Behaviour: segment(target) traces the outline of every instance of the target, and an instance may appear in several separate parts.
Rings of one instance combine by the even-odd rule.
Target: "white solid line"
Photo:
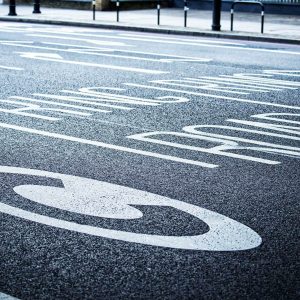
[[[26,97],[16,96],[11,96],[10,99],[14,99],[28,101],[40,103],[50,104],[52,105],[59,106],[68,107],[76,109],[85,110],[89,111],[105,113],[109,113],[111,111],[106,110],[102,110],[89,107],[79,106],[75,105],[65,104],[57,102],[45,100],[34,99]],[[47,109],[46,107],[45,109]]]
[[[125,152],[147,156],[181,163],[189,164],[207,168],[215,168],[219,166],[217,165],[211,164],[203,162],[192,160],[166,155],[148,151],[140,150],[135,149],[96,141],[84,139],[66,135],[55,133],[39,130],[31,128],[23,127],[11,124],[4,123],[0,123],[0,127],[19,131],[48,137],[79,143],[89,145]]]
[[[24,44],[5,42],[0,42],[1,44],[9,46],[27,48],[47,50],[64,52],[81,54],[98,56],[113,57],[124,59],[127,59],[143,61],[159,62],[168,63],[178,60],[184,61],[207,62],[211,61],[211,59],[200,58],[194,57],[176,56],[168,55],[161,55],[153,53],[140,52],[136,51],[125,51],[110,49],[104,50],[100,49],[98,50],[101,52],[92,52],[99,49],[95,48],[97,49],[86,47],[85,49],[77,48],[79,49],[64,49],[49,47],[37,46]],[[164,58],[147,58],[139,56],[135,56],[121,55],[111,53],[116,51],[123,53],[131,53],[148,55],[159,56],[166,57]],[[102,51],[107,52],[111,52],[109,53],[101,53]],[[60,43],[54,43],[58,45]]]
[[[235,101],[240,102],[251,103],[259,105],[263,105],[270,106],[294,109],[300,110],[300,107],[296,106],[292,106],[286,105],[267,102],[251,100],[247,99],[236,98],[225,96],[215,95],[202,93],[186,91],[182,90],[163,88],[158,87],[129,83],[124,83],[124,85],[149,89],[153,89],[157,90],[174,92],[198,96],[203,96],[215,99],[221,99]]]
[[[59,119],[60,118],[49,117],[41,115],[34,114],[32,113],[28,113],[24,111],[11,110],[7,109],[0,109],[0,113],[1,112],[9,114],[24,116],[40,119],[48,121],[58,121]]]
[[[62,49],[50,47],[46,47],[30,45],[26,45],[10,43],[1,43],[1,44],[9,46],[26,48],[39,49],[45,50],[56,51],[64,52],[81,54],[98,56],[113,57],[124,59],[138,60],[141,61],[161,62],[160,59],[142,58],[144,57],[129,56],[113,54],[95,52],[91,52],[87,49],[77,49],[79,50],[73,49]],[[90,51],[93,51],[92,48]],[[168,61],[164,61],[162,62],[166,62]]]
[[[237,91],[231,91],[234,89],[237,89],[235,88],[231,88],[231,90],[226,89],[226,87],[219,87],[213,83],[208,85],[190,85],[182,83],[173,83],[172,80],[165,80],[167,81],[161,80],[154,80],[149,82],[151,82],[151,83],[164,85],[173,86],[185,87],[193,89],[205,90],[214,91],[225,93],[239,94],[242,95],[247,95],[250,93]],[[181,80],[177,80],[177,82],[182,82]]]
[[[209,58],[194,57],[166,54],[152,52],[136,51],[130,50],[126,50],[111,48],[101,48],[89,46],[81,46],[72,44],[56,43],[46,42],[42,42],[43,44],[56,45],[72,47],[76,47],[80,48],[77,50],[87,50],[91,49],[92,50],[96,50],[110,52],[130,53],[137,54],[149,55],[162,57],[166,57],[182,59],[189,59],[198,61],[203,62],[209,62],[213,60]]]
[[[73,97],[68,95],[64,96],[47,94],[43,94],[35,93],[32,95],[45,98],[50,99],[68,102],[72,102],[86,104],[98,106],[124,110],[130,110],[132,109],[124,106],[114,105],[113,105],[102,103],[100,102],[114,102],[109,100],[104,99],[98,100],[100,99],[94,99],[86,97],[86,99],[83,98],[79,99],[75,98],[77,97],[71,98]],[[100,112],[110,112],[112,111],[108,111],[96,109],[89,107],[82,106],[78,106],[79,109],[87,109]],[[50,102],[48,100],[44,102],[47,103],[51,103],[55,104],[57,102]],[[98,102],[92,102],[94,101],[100,101]],[[62,104],[58,104],[56,105],[60,105]]]
[[[70,40],[81,41],[90,43],[98,45],[107,46],[122,46],[131,47],[131,45],[128,45],[122,42],[116,42],[97,40],[86,39],[76,38],[67,37],[52,35],[34,34],[26,34],[26,36],[41,37],[57,39]],[[83,34],[83,36],[88,36],[84,34]]]
[[[140,38],[128,37],[116,36],[112,36],[92,34],[76,34],[77,36],[94,37],[99,38],[114,39],[118,39],[138,41],[153,42],[160,43],[173,44],[186,45],[190,45],[202,47],[219,48],[228,49],[248,51],[255,52],[255,51],[260,52],[267,52],[279,54],[283,54],[300,55],[300,52],[281,50],[261,48],[244,47],[225,45],[208,44],[191,42],[174,41],[170,40],[160,39],[149,39],[146,37]],[[79,40],[87,42],[94,43],[102,45],[106,41],[100,41],[85,39],[80,39],[65,37],[59,37],[47,35],[27,34],[28,36],[32,36],[63,39]],[[68,33],[60,33],[63,34],[70,34]],[[109,41],[106,42],[109,43]]]
[[[155,38],[161,38],[164,40],[171,40],[180,41],[193,42],[193,43],[197,42],[201,43],[218,44],[233,45],[244,46],[247,44],[232,42],[222,41],[216,40],[216,41],[205,39],[194,38],[194,39],[185,38],[185,39],[174,37],[159,36],[155,35],[147,34],[148,35],[143,34],[123,33],[118,35],[121,35],[119,36],[136,37],[140,37],[145,38],[146,37]]]
[[[20,71],[25,70],[23,68],[13,67],[11,67],[0,65],[0,69],[15,70]]]
[[[19,299],[14,297],[0,292],[0,300],[17,300]]]
[[[235,86],[239,86],[241,90],[246,90],[254,92],[261,92],[278,91],[282,91],[282,89],[276,89],[272,88],[262,87],[257,88],[257,85],[253,85],[244,83],[238,83],[237,81],[233,82],[227,82],[222,79],[223,78],[217,79],[202,79],[202,77],[197,78],[193,78],[187,77],[183,79],[195,83],[201,82],[204,83],[213,83],[217,84],[221,86],[224,85]]]
[[[46,52],[44,56],[37,56],[41,53],[37,53],[37,55],[33,55],[36,53],[26,52],[18,52],[21,56],[21,57],[39,60],[48,61],[70,64],[87,66],[94,67],[109,69],[116,70],[132,72],[148,74],[156,74],[154,75],[162,74],[166,74],[170,72],[154,70],[137,68],[133,68],[121,66],[111,65],[107,65],[94,63],[90,63],[81,61],[74,61],[59,59],[48,57],[46,57]]]

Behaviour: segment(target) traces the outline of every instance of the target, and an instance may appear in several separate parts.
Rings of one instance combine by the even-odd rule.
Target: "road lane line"
[[[131,148],[101,142],[97,141],[89,140],[72,136],[65,135],[36,129],[25,127],[15,125],[6,123],[0,123],[0,127],[8,129],[12,129],[17,131],[29,133],[42,136],[74,142],[89,145],[95,146],[103,148],[125,152],[135,154],[162,159],[175,162],[188,164],[208,168],[215,168],[219,166],[216,165],[199,161],[191,160],[163,154]]]
[[[13,67],[6,66],[0,65],[0,69],[3,69],[12,70],[20,71],[25,70],[23,68]]]
[[[141,38],[132,37],[112,36],[92,34],[76,34],[77,36],[92,37],[110,39],[118,39],[148,42],[161,44],[162,43],[166,44],[189,45],[202,47],[217,48],[239,50],[247,51],[266,52],[278,54],[300,55],[300,52],[281,50],[261,48],[245,47],[234,46],[224,45],[208,44],[191,42],[187,42],[167,40],[162,38],[150,38],[145,37]],[[96,44],[104,45],[105,41],[99,41],[87,39],[81,39],[65,37],[53,36],[48,35],[30,34],[26,34],[29,36],[42,37],[62,39],[73,40],[79,40]],[[106,42],[109,43],[109,41]]]
[[[71,47],[78,47],[81,51],[80,47],[81,48],[83,48],[82,50],[87,50],[91,49],[96,50],[109,52],[110,51],[124,53],[128,53],[139,54],[156,56],[161,57],[166,57],[190,60],[202,62],[209,62],[213,60],[209,58],[194,57],[166,54],[152,52],[138,51],[130,50],[126,50],[111,48],[102,48],[87,46],[83,46],[71,44],[58,43],[50,42],[42,42],[42,44],[53,45],[57,45]],[[160,59],[160,61],[165,62],[164,59]]]
[[[208,97],[214,99],[214,100],[219,99],[234,101],[240,102],[249,103],[260,105],[272,106],[277,107],[292,109],[300,110],[300,107],[296,106],[292,106],[286,105],[267,102],[244,99],[225,96],[215,95],[202,93],[186,91],[184,90],[171,89],[145,85],[130,83],[124,83],[124,85],[129,86],[142,88],[149,89],[153,89],[157,90],[173,92],[191,95]]]
[[[103,64],[91,63],[81,61],[77,61],[65,60],[61,58],[57,58],[51,53],[42,53],[22,52],[15,52],[19,54],[20,54],[21,57],[26,58],[45,61],[49,61],[62,63],[69,64],[79,65],[92,67],[103,68],[107,69],[125,71],[138,73],[151,74],[156,74],[154,75],[162,74],[166,74],[170,72],[168,72],[156,70],[137,68],[128,67],[113,65],[107,65]]]
[[[194,38],[192,39],[186,38],[170,37],[162,36],[147,34],[148,35],[143,34],[125,33],[121,33],[123,34],[119,34],[119,36],[134,37],[139,37],[146,38],[144,37],[157,38],[161,38],[165,40],[170,40],[191,42],[195,43],[196,42],[202,43],[202,42],[210,44],[220,44],[231,45],[246,46],[246,44],[240,43],[223,41],[219,40],[213,40]]]
[[[11,96],[10,99],[12,99],[34,102],[54,105],[56,106],[60,106],[72,108],[82,110],[92,111],[95,112],[107,113],[111,112],[109,110],[105,110],[97,109],[91,107],[87,107],[74,105],[61,103],[52,101],[35,99],[26,97],[16,96]],[[47,109],[46,107],[45,109]]]

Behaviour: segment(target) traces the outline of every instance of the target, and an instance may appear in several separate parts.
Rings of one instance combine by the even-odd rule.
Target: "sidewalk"
[[[236,12],[234,18],[234,32],[230,31],[230,12],[222,12],[222,20],[221,18],[222,32],[217,32],[211,31],[212,15],[212,11],[194,10],[188,10],[187,28],[184,27],[183,10],[178,8],[165,8],[161,9],[160,22],[161,26],[157,26],[157,13],[156,9],[120,11],[120,22],[116,22],[116,11],[96,11],[96,21],[92,21],[92,11],[48,8],[41,7],[42,14],[32,14],[33,7],[17,5],[16,11],[18,15],[14,17],[8,16],[8,5],[0,5],[0,21],[12,21],[29,22],[49,24],[70,25],[101,28],[135,30],[139,31],[194,35],[197,36],[208,36],[224,38],[233,38],[247,40],[265,41],[285,43],[300,44],[300,16],[275,15],[267,14],[265,16],[264,34],[260,34],[260,24],[261,18],[260,13],[244,13]]]

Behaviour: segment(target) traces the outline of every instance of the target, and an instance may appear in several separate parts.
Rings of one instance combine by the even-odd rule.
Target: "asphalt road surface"
[[[299,282],[299,236],[300,80],[300,46],[117,31],[10,23],[0,23],[0,194],[1,238],[0,292],[20,299],[295,299],[300,297]]]

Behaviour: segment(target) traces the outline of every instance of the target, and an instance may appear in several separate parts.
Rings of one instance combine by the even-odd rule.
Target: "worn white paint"
[[[64,52],[81,54],[97,56],[110,57],[116,58],[142,61],[159,62],[165,63],[180,62],[208,62],[212,60],[210,59],[201,58],[193,57],[177,56],[171,55],[164,55],[160,54],[143,52],[133,51],[125,51],[113,49],[78,46],[74,45],[54,43],[46,43],[49,44],[53,44],[61,46],[66,46],[73,47],[67,49],[51,47],[43,46],[38,46],[21,42],[0,42],[3,45],[17,47],[35,49],[50,51]],[[145,55],[152,56],[159,56],[165,58],[155,58],[138,56],[126,55],[115,54],[114,52],[127,53],[132,53]]]
[[[79,65],[93,67],[108,69],[123,71],[133,72],[137,73],[152,74],[158,75],[159,74],[165,74],[169,72],[155,70],[139,68],[136,68],[105,64],[91,63],[86,62],[82,61],[77,61],[67,60],[63,59],[60,55],[51,53],[44,53],[24,52],[16,52],[19,53],[21,57],[26,58],[39,60],[57,62],[67,64]]]
[[[178,132],[152,131],[154,132],[151,132],[135,134],[127,137],[127,138],[149,143],[181,149],[210,154],[219,156],[223,156],[238,159],[272,165],[280,164],[279,161],[272,160],[246,155],[235,153],[237,150],[252,150],[270,153],[274,153],[283,154],[291,156],[300,157],[300,152],[288,149],[286,150],[264,146],[260,147],[249,147],[245,145],[241,145],[227,137],[226,140],[223,135],[211,134],[202,135],[198,134],[193,134]],[[199,146],[190,145],[197,141],[201,146],[201,141],[214,143],[218,145],[210,148],[206,148]],[[181,143],[175,141],[179,138],[187,140]],[[172,138],[174,141],[163,140],[167,137],[168,139]],[[231,149],[235,152],[230,152]]]
[[[4,293],[1,293],[0,291],[0,300],[19,300],[19,299]],[[1,0],[0,2],[1,4]]]
[[[182,158],[174,156],[166,155],[148,151],[140,150],[132,148],[115,145],[97,141],[80,138],[46,131],[25,127],[15,125],[6,123],[0,123],[0,127],[37,135],[42,136],[68,141],[104,148],[129,153],[141,155],[149,157],[152,157],[169,161],[188,164],[202,167],[207,168],[215,168],[219,166],[217,165],[199,161]]]
[[[195,205],[176,200],[139,190],[96,180],[73,176],[37,170],[2,166],[0,172],[5,173],[29,175],[60,179],[65,187],[61,188],[35,185],[15,186],[14,191],[18,194],[34,202],[66,211],[103,218],[122,219],[135,219],[143,217],[143,213],[135,206],[142,205],[163,207],[171,207],[188,214],[206,223],[209,227],[209,231],[203,234],[188,236],[170,236],[139,233],[108,229],[71,222],[27,211],[4,203],[0,203],[0,211],[20,218],[54,227],[107,238],[153,246],[166,247],[176,249],[218,251],[235,251],[252,249],[259,246],[262,241],[261,237],[254,231],[248,227],[228,217]]]
[[[19,71],[25,70],[23,68],[15,67],[8,66],[0,65],[0,69],[14,70]]]
[[[35,34],[26,34],[27,36],[36,37],[44,37],[48,39],[56,39],[71,40],[89,43],[91,44],[103,46],[108,46],[127,47],[132,47],[132,46],[122,42],[114,42],[105,40],[85,39],[70,37],[71,36],[65,37],[57,35],[53,35]],[[87,34],[81,34],[84,36],[90,36]]]
[[[206,47],[213,48],[230,49],[239,51],[258,52],[263,52],[275,54],[300,55],[300,52],[289,51],[285,50],[270,49],[264,48],[257,48],[241,46],[215,44],[211,44],[203,42],[204,41],[197,42],[197,40],[193,41],[186,41],[178,39],[176,40],[172,40],[164,39],[164,37],[149,37],[145,34],[139,37],[133,37],[117,35],[92,34],[85,33],[76,33],[75,36],[82,36],[86,38],[75,38],[68,36],[65,37],[56,35],[55,36],[38,34],[26,34],[29,36],[43,37],[50,38],[70,40],[78,40],[83,41],[88,43],[92,43],[102,45],[107,42],[108,43],[114,43],[108,40],[111,39],[118,39],[130,41],[140,41],[152,43],[166,44],[185,45],[189,46]],[[91,37],[100,39],[102,40],[94,40],[88,39]],[[59,34],[70,35],[69,33],[61,32]]]
[[[159,87],[151,85],[140,84],[130,83],[124,83],[124,85],[134,87],[140,88],[157,90],[170,92],[179,93],[187,95],[202,96],[214,99],[215,100],[220,100],[220,99],[224,100],[235,101],[245,103],[250,103],[258,105],[270,106],[284,108],[300,110],[300,106],[295,106],[282,104],[260,101],[253,100],[234,97],[230,97],[226,96],[218,95],[203,93],[196,92],[188,90],[176,89],[167,88],[163,87]]]

